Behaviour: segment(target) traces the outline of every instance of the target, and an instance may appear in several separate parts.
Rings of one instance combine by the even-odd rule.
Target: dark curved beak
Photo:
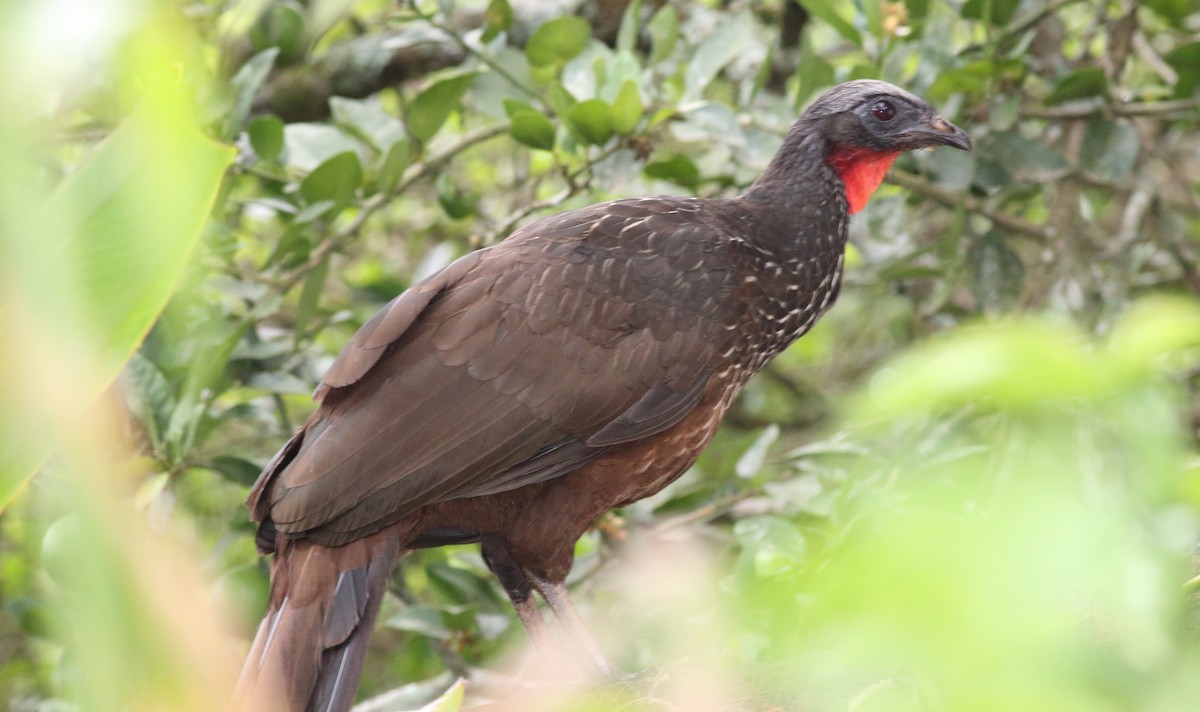
[[[910,134],[926,146],[948,145],[969,152],[972,148],[971,139],[963,130],[939,116],[934,115],[926,125],[915,128]]]

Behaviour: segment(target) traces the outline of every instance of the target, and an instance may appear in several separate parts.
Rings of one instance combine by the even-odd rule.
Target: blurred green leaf
[[[633,132],[642,116],[643,110],[642,102],[637,85],[634,81],[626,81],[621,87],[611,107],[612,130],[619,135],[627,135]]]
[[[358,144],[338,128],[326,124],[310,123],[296,123],[284,125],[284,142],[288,166],[307,173],[312,171],[333,156],[349,151],[358,151]]]
[[[693,161],[685,155],[677,154],[666,158],[660,158],[647,163],[644,169],[644,173],[651,178],[670,181],[687,188],[695,188],[699,183],[699,170]]]
[[[261,466],[243,458],[230,455],[219,455],[203,463],[204,466],[217,472],[227,479],[245,487],[251,487],[263,470]]]
[[[988,155],[992,157],[1009,172],[1023,180],[1042,182],[1054,180],[1063,176],[1070,172],[1070,164],[1060,155],[1040,142],[1027,138],[1016,132],[998,132],[991,136],[987,146]]]
[[[678,17],[673,5],[668,3],[655,12],[648,23],[647,30],[651,38],[652,48],[650,63],[656,65],[660,63],[673,53],[678,39]]]
[[[261,116],[253,120],[246,129],[251,145],[259,159],[266,162],[276,162],[280,156],[284,145],[284,123],[274,116]]]
[[[412,102],[408,108],[407,122],[411,135],[420,141],[426,142],[434,136],[444,123],[451,112],[457,108],[463,96],[475,80],[477,72],[469,72],[438,81],[421,92]]]
[[[79,328],[78,338],[91,345],[95,369],[88,391],[75,395],[82,408],[95,400],[129,358],[163,308],[185,269],[215,198],[223,174],[234,158],[234,149],[212,142],[195,128],[176,106],[167,105],[172,99],[145,100],[141,108],[100,144],[74,174],[64,180],[35,215],[47,232],[36,242],[37,249],[19,248],[0,235],[0,254],[4,255],[10,278],[27,275],[10,287],[40,305],[41,317],[66,328]],[[0,442],[0,511],[46,453],[27,449],[31,443]],[[10,416],[0,412],[0,438],[19,438]],[[11,328],[11,313],[7,307],[0,314],[0,328]]]
[[[273,47],[262,51],[252,57],[238,69],[231,82],[231,89],[234,93],[234,103],[226,115],[223,132],[223,138],[232,139],[240,131],[248,116],[255,97],[271,71],[279,53],[278,48]]]
[[[387,193],[395,189],[401,181],[406,170],[411,164],[411,148],[408,141],[401,139],[392,144],[388,149],[379,168],[378,187],[379,191]]]
[[[996,25],[1005,25],[1009,23],[1020,5],[1020,0],[967,0],[963,5],[960,11],[962,17],[966,19],[976,19]]]
[[[548,151],[553,150],[555,142],[555,130],[553,124],[543,114],[532,111],[521,110],[511,115],[511,132],[514,139],[530,147]]]
[[[1127,122],[1108,119],[1101,116],[1094,116],[1088,123],[1080,153],[1081,166],[1092,176],[1102,181],[1116,183],[1130,174],[1140,152],[1140,143],[1136,128]]]
[[[750,12],[740,12],[714,29],[696,48],[687,64],[684,74],[684,95],[690,98],[698,98],[709,84],[726,65],[745,50],[746,46],[753,40],[753,22]]]
[[[457,185],[449,174],[443,172],[436,181],[438,202],[448,216],[457,220],[466,218],[474,214],[479,201],[479,196],[472,192],[463,190]]]
[[[384,623],[387,627],[414,633],[437,639],[447,639],[451,634],[450,629],[444,621],[442,612],[434,607],[410,605],[403,608],[388,618]]]
[[[507,0],[490,0],[485,12],[485,29],[481,40],[485,43],[490,42],[502,32],[507,31],[512,24],[513,12]]]
[[[301,58],[305,52],[307,43],[306,38],[304,17],[297,7],[287,2],[278,2],[272,4],[268,10],[264,13],[250,33],[250,39],[255,52],[262,52],[274,49],[278,51],[280,62],[292,62]]]
[[[770,516],[757,516],[739,520],[734,526],[733,532],[743,550],[742,555],[743,565],[757,577],[772,577],[792,571],[805,558],[806,548],[804,536],[792,523],[782,518]]]
[[[422,708],[419,712],[459,712],[463,699],[465,687],[465,682],[460,679],[453,684],[445,693],[436,700]]]
[[[1200,86],[1200,41],[1180,45],[1165,54],[1163,58],[1178,74],[1175,93],[1179,98],[1193,98]]]
[[[1054,88],[1045,100],[1045,104],[1050,105],[1098,96],[1106,98],[1108,91],[1108,81],[1103,70],[1098,67],[1086,67],[1075,71],[1059,79]]]
[[[961,93],[971,96],[981,96],[987,92],[990,83],[996,80],[1017,76],[1026,69],[1023,61],[1014,59],[986,59],[969,62],[954,66],[939,73],[929,90],[931,97],[936,100],[942,100],[954,94]]]
[[[525,47],[525,53],[531,65],[539,67],[565,63],[576,56],[586,47],[591,35],[590,28],[585,20],[579,17],[569,16],[554,19],[541,24],[531,35]]]
[[[622,16],[622,20],[618,32],[617,41],[615,49],[619,52],[626,53],[632,53],[636,48],[640,20],[641,0],[632,0],[627,6]]]
[[[835,0],[799,0],[800,4],[814,17],[819,19],[834,29],[844,38],[856,46],[861,47],[863,43],[862,35],[854,25],[842,15],[839,6],[848,7],[849,3],[840,3]]]
[[[1194,15],[1197,10],[1193,0],[1142,0],[1141,4],[1151,9],[1171,22],[1175,26],[1182,28],[1188,17]]]
[[[327,256],[316,265],[305,277],[297,306],[295,321],[293,327],[298,339],[304,334],[309,321],[317,314],[321,295],[328,277],[330,260]]]
[[[335,121],[368,144],[378,152],[383,152],[400,140],[405,138],[404,126],[400,120],[383,110],[377,102],[346,99],[334,96],[330,98],[329,103],[332,115]]]
[[[602,99],[590,99],[578,103],[570,109],[566,117],[569,127],[584,141],[590,144],[600,146],[608,142],[614,133],[612,110]]]
[[[860,403],[860,417],[868,418],[914,411],[941,410],[969,405],[1008,408],[1028,408],[1048,401],[1095,395],[1095,373],[1090,369],[1078,335],[1067,327],[1032,321],[960,329],[942,338],[929,340],[894,362],[873,380],[870,396]]]
[[[778,438],[781,430],[777,424],[772,424],[763,429],[748,448],[741,455],[736,462],[734,470],[736,475],[744,479],[756,476],[762,468],[770,448]]]
[[[1021,260],[998,232],[990,231],[975,242],[967,255],[972,277],[972,288],[978,307],[984,312],[996,312],[1012,306],[1015,302],[1022,288],[1025,271]]]
[[[1200,345],[1200,305],[1193,301],[1179,297],[1155,296],[1137,301],[1115,324],[1108,342],[1109,355],[1113,366],[1121,377],[1145,378],[1147,374],[1167,365],[1162,359],[1169,356],[1186,356],[1176,366],[1188,368],[1195,364],[1198,354],[1196,350]]]
[[[301,182],[300,191],[306,201],[311,204],[323,201],[332,201],[336,207],[343,207],[353,202],[361,185],[363,176],[362,169],[357,153],[348,151],[331,157],[315,169]]]

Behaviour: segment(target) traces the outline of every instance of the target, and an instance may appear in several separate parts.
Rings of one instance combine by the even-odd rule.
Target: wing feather
[[[730,287],[717,230],[706,220],[700,202],[668,198],[613,203],[551,217],[526,226],[504,243],[470,254],[396,298],[364,325],[333,364],[317,392],[322,405],[262,475],[253,493],[256,518],[283,534],[336,545],[363,536],[436,501],[492,494],[567,474],[613,446],[658,433],[682,419],[704,395],[714,357],[731,336],[720,324],[724,300],[715,297]]]

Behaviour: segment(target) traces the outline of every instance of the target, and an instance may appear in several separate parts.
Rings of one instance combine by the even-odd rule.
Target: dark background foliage
[[[241,500],[263,464],[313,408],[309,394],[343,343],[379,306],[422,277],[540,215],[641,193],[733,196],[760,172],[806,103],[837,81],[884,78],[926,97],[974,137],[975,152],[933,151],[903,157],[852,228],[843,296],[822,323],[751,382],[701,462],[667,492],[604,518],[580,543],[573,584],[622,666],[663,671],[638,686],[524,700],[551,709],[717,709],[1186,710],[1200,695],[1193,673],[1200,654],[1185,591],[1200,499],[1196,445],[1200,422],[1195,295],[1200,289],[1200,14],[1188,0],[1036,0],[472,1],[207,1],[158,6],[152,18],[186,37],[174,78],[207,136],[237,150],[180,284],[110,392],[135,453],[121,458],[119,488],[153,530],[184,539],[199,558],[204,592],[234,612],[233,637],[252,634],[268,583]],[[469,705],[502,690],[500,655],[524,645],[523,632],[472,546],[418,552],[405,558],[373,643],[362,691],[370,709],[412,709],[467,676]],[[63,709],[88,698],[62,613],[63,577],[53,575],[55,531],[71,513],[68,466],[54,460],[11,502],[0,524],[0,688],[14,709]],[[38,155],[48,186],[73,173],[131,111],[141,86],[122,49],[46,115],[53,128]]]

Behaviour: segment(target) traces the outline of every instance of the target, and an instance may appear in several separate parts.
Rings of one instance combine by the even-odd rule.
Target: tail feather
[[[272,595],[268,611],[257,633],[239,680],[237,697],[244,712],[346,712],[352,705],[369,637],[377,617],[390,573],[401,551],[395,537],[369,537],[335,549],[304,541],[282,541],[272,565]]]

